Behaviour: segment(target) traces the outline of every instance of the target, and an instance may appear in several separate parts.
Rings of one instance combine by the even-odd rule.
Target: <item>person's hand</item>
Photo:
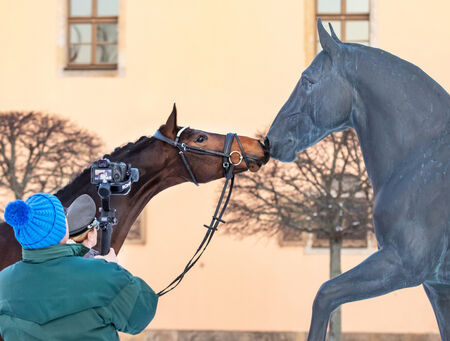
[[[118,263],[118,259],[116,255],[115,250],[112,248],[110,248],[110,250],[108,254],[103,256],[104,255],[98,255],[93,258],[99,259],[103,259],[109,262],[111,262]]]

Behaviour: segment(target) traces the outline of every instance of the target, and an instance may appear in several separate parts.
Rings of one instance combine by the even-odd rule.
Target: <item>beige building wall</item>
[[[97,133],[106,141],[108,149],[153,133],[166,119],[175,100],[179,110],[179,124],[221,133],[232,131],[251,136],[270,125],[277,112],[289,95],[309,60],[308,40],[315,27],[311,15],[312,0],[120,0],[119,33],[119,70],[115,72],[71,72],[63,70],[65,59],[66,0],[0,0],[0,110],[38,110],[62,115]],[[177,289],[160,300],[157,314],[150,327],[156,329],[208,329],[231,330],[306,331],[309,326],[312,302],[319,285],[328,278],[328,254],[299,247],[279,247],[275,240],[255,238],[236,240],[219,232],[202,259]],[[197,188],[191,184],[184,184],[167,190],[153,199],[145,209],[146,245],[126,245],[120,253],[121,263],[133,273],[142,277],[156,290],[162,289],[180,272],[200,241],[204,232],[203,223],[208,222],[216,201],[219,183],[211,183]],[[450,46],[450,28],[447,20],[450,4],[447,0],[422,1],[416,0],[373,0],[372,5],[372,40],[376,45],[418,65],[446,89],[450,89]],[[400,291],[379,298],[345,305],[343,309],[343,330],[349,332],[437,333],[437,324],[423,290],[419,287]],[[372,250],[343,252],[343,270],[349,269],[367,257]]]

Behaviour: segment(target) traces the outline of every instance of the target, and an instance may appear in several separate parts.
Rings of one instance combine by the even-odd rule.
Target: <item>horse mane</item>
[[[125,145],[120,146],[115,148],[113,152],[109,154],[104,154],[102,158],[107,158],[113,161],[121,154],[126,153],[134,153],[139,151],[149,146],[153,142],[155,141],[154,137],[142,136],[134,142],[130,142]],[[67,185],[60,189],[55,193],[55,196],[60,197],[75,183],[89,174],[91,169],[90,165],[71,180]]]
[[[147,142],[149,143],[153,141],[154,139],[153,137],[141,136],[138,140],[134,142],[130,142],[125,145],[117,147],[114,150],[111,154],[104,154],[103,158],[114,158],[123,153],[134,152],[140,151],[143,147],[147,147]]]

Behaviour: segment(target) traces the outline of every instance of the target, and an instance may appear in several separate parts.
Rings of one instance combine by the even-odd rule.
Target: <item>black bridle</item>
[[[223,166],[226,178],[229,169],[239,165],[244,160],[248,169],[249,165],[248,160],[244,152],[243,147],[237,134],[233,133],[227,133],[223,152],[207,150],[199,147],[192,146],[179,142],[182,133],[190,127],[187,126],[180,129],[177,134],[175,140],[170,139],[166,137],[158,130],[156,132],[153,137],[169,144],[179,149],[179,154],[194,184],[199,185],[185,157],[185,152],[189,152],[204,155],[218,156],[223,158]],[[235,137],[241,150],[242,151],[231,151],[230,153],[232,143]],[[231,159],[233,154],[239,154],[239,162],[233,163]]]
[[[207,229],[205,236],[193,257],[189,261],[182,272],[165,288],[156,294],[161,296],[174,289],[182,280],[187,272],[194,266],[206,249],[212,238],[220,223],[226,223],[222,218],[228,205],[231,195],[234,183],[234,178],[233,169],[244,161],[249,169],[249,162],[239,138],[237,134],[229,132],[226,136],[223,152],[207,150],[199,147],[192,146],[179,142],[182,132],[190,127],[187,126],[180,129],[177,134],[175,140],[165,137],[158,129],[153,137],[171,145],[179,150],[179,154],[194,184],[199,185],[185,156],[185,152],[189,152],[198,154],[222,157],[222,165],[224,170],[225,182],[218,203],[211,221],[209,225],[204,225]],[[241,151],[231,151],[232,142],[236,139]],[[239,160],[236,164],[232,160],[233,154],[239,154]],[[230,185],[226,196],[228,184]],[[223,198],[226,198],[224,202],[222,207]]]

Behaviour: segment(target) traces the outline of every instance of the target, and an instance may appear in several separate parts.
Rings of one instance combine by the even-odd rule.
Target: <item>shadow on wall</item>
[[[307,341],[307,333],[303,332],[256,332],[234,331],[215,331],[163,330],[150,330],[135,336],[123,334],[119,335],[122,341],[255,341]],[[371,334],[367,333],[343,333],[343,341],[440,341],[439,335],[435,334],[391,334],[375,333]]]

